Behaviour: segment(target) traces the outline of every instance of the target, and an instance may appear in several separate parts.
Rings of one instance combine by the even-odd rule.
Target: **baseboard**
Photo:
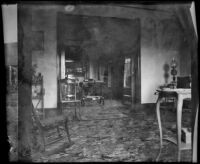
[[[133,107],[134,110],[146,109],[150,110],[148,109],[152,110],[150,109],[155,109],[156,105],[156,103],[145,103],[141,104],[137,103],[139,104],[134,104]]]

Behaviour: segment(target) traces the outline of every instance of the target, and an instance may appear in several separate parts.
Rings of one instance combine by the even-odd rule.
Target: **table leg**
[[[73,112],[75,112],[74,115],[74,119],[77,120],[78,120],[77,115],[76,106],[76,102],[74,102],[75,111]]]
[[[160,135],[160,150],[158,155],[156,159],[157,162],[159,158],[161,153],[163,141],[162,140],[162,128],[161,123],[160,108],[160,104],[162,100],[161,96],[160,98],[159,96],[156,104],[156,110],[158,122]]]
[[[60,103],[61,108],[61,112],[63,115],[63,105],[64,104]]]
[[[80,121],[81,119],[81,103],[82,102],[78,103],[78,110],[79,112],[78,111],[79,119]]]
[[[71,140],[69,131],[68,122],[68,118],[65,118],[64,124],[65,130],[66,131],[69,143],[71,144]]]
[[[176,112],[177,104],[177,99],[174,99],[173,112]]]
[[[182,114],[183,97],[179,94],[178,96],[177,109],[177,137],[178,151],[178,162],[180,162],[181,156],[181,128]]]

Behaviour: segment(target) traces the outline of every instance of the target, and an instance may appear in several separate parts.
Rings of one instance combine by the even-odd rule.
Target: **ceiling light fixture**
[[[64,8],[66,12],[72,12],[75,8],[75,6],[73,5],[66,5]]]

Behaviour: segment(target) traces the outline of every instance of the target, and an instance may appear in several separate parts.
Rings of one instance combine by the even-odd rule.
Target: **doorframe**
[[[135,65],[134,69],[135,73],[135,86],[136,90],[135,97],[136,95],[135,100],[135,104],[141,104],[141,45],[139,41],[140,46],[139,44],[139,50],[137,52],[136,59],[133,61],[135,61],[134,65],[135,63],[134,67]],[[139,34],[140,36],[139,38],[141,38],[141,33]]]
[[[141,103],[141,22],[139,18],[137,19],[139,27],[138,30],[139,33],[138,38],[138,45],[137,49],[138,48],[136,52],[134,63],[134,71],[135,73],[134,72],[135,78],[135,88],[136,92],[135,93],[135,97],[134,104],[132,104],[132,106],[135,105],[140,105]]]
[[[136,99],[136,84],[135,86],[136,81],[135,78],[136,80],[135,73],[136,72],[134,66],[135,68],[135,57],[133,56],[131,56],[131,105],[133,105],[135,103]]]
[[[140,52],[138,49],[137,52],[134,52],[130,55],[125,56],[124,59],[125,61],[125,58],[130,58],[131,60],[131,86],[130,90],[131,94],[131,106],[134,107],[136,105],[141,104],[141,71],[140,56]],[[124,86],[123,88],[123,95],[124,93]],[[140,46],[138,46],[139,48],[140,50]],[[124,80],[123,78],[122,80]]]

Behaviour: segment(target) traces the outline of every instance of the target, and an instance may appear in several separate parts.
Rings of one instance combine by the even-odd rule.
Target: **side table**
[[[191,99],[191,89],[175,89],[165,88],[161,90],[157,90],[158,94],[158,97],[156,105],[156,110],[158,122],[160,134],[160,151],[156,159],[157,162],[160,156],[163,144],[163,139],[167,140],[175,144],[177,144],[178,152],[178,161],[180,161],[181,157],[181,150],[184,150],[191,149],[191,143],[187,144],[183,142],[181,142],[181,133],[182,123],[181,125],[182,117],[182,112],[183,100],[187,99]],[[165,98],[166,97],[173,97],[177,99],[177,140],[173,138],[163,138],[161,121],[160,112],[160,103],[161,103],[163,98]]]

